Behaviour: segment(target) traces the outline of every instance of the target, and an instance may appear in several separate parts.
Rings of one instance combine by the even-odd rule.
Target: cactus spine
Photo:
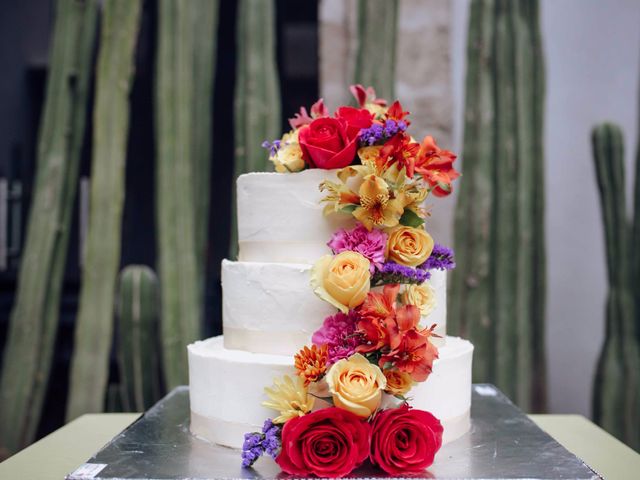
[[[640,351],[636,335],[634,312],[634,300],[632,292],[632,267],[629,262],[632,247],[629,243],[631,230],[626,217],[623,141],[622,131],[618,126],[606,123],[593,128],[592,143],[604,226],[609,289],[606,307],[606,336],[597,367],[594,391],[594,420],[611,433],[635,448],[640,447],[640,439],[637,426],[640,421]]]
[[[544,318],[545,286],[542,125],[544,96],[544,69],[539,34],[537,1],[475,0],[471,4],[467,55],[466,104],[464,143],[464,176],[456,211],[455,244],[459,267],[453,274],[450,300],[450,323],[453,331],[469,337],[476,345],[474,364],[474,381],[493,381],[526,410],[544,408]]]
[[[159,369],[160,362],[158,353],[159,341],[158,333],[159,313],[159,287],[157,278],[153,270],[146,266],[132,265],[123,269],[119,278],[118,298],[116,306],[118,325],[118,357],[123,410],[128,411],[144,411],[156,402],[160,396]]]
[[[235,177],[247,172],[267,170],[268,155],[261,145],[265,139],[271,140],[280,137],[281,122],[280,89],[276,61],[275,26],[275,2],[271,0],[239,0],[238,5],[237,30],[237,53],[236,84],[234,104],[235,118]],[[237,250],[237,223],[235,199],[232,203],[232,222],[230,246],[230,258],[235,258]]]
[[[382,98],[393,99],[395,95],[396,36],[397,30],[398,8],[398,0],[358,0],[358,18],[357,22],[358,46],[354,76],[355,83],[374,86],[378,95]]]
[[[88,90],[97,17],[97,3],[93,0],[58,0],[56,7],[50,68],[48,76],[45,102],[38,140],[36,177],[25,246],[20,269],[15,303],[11,315],[0,386],[0,456],[14,452],[32,441],[39,421],[48,379],[58,322],[59,307],[74,199],[76,190],[80,153],[84,136]]]
[[[94,113],[93,152],[91,178],[90,213],[78,313],[76,320],[74,350],[71,367],[69,400],[67,407],[67,419],[71,420],[84,413],[103,411],[108,377],[110,351],[112,342],[113,310],[117,272],[120,264],[121,224],[124,199],[124,180],[129,114],[129,94],[133,75],[134,53],[140,19],[141,1],[113,0],[104,4],[96,82],[96,103]]]
[[[158,45],[156,67],[156,184],[156,211],[158,230],[158,267],[161,284],[161,299],[162,307],[161,322],[164,374],[166,386],[170,388],[187,382],[187,361],[186,346],[200,337],[203,306],[202,246],[198,242],[204,242],[204,235],[198,230],[207,219],[201,218],[203,209],[197,206],[196,197],[209,196],[201,170],[202,164],[210,161],[210,144],[204,145],[203,136],[211,133],[193,129],[202,121],[208,126],[210,119],[201,120],[211,114],[210,102],[202,108],[195,108],[195,104],[204,100],[195,96],[211,87],[213,62],[211,46],[205,42],[196,42],[196,35],[208,29],[207,33],[212,34],[215,11],[199,18],[201,7],[216,9],[215,2],[193,2],[185,0],[160,0],[159,7]]]

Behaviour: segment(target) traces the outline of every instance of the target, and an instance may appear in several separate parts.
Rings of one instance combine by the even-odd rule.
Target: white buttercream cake
[[[240,176],[237,182],[239,261],[222,261],[223,310],[223,335],[198,342],[188,346],[191,413],[191,432],[215,443],[236,448],[241,448],[244,433],[260,429],[265,419],[273,414],[260,404],[265,399],[263,390],[275,377],[294,373],[293,354],[310,341],[312,334],[335,309],[315,296],[309,284],[310,267],[320,256],[331,253],[326,243],[337,228],[354,226],[351,216],[323,217],[319,184],[324,179],[335,179],[335,170],[310,169],[299,173],[253,173]],[[432,412],[444,425],[444,443],[458,438],[470,429],[472,343],[459,338],[446,336],[446,272],[433,271],[430,283],[436,294],[436,307],[429,315],[428,322],[436,324],[435,332],[444,338],[437,340],[439,356],[428,379],[416,385],[407,395],[413,407]]]

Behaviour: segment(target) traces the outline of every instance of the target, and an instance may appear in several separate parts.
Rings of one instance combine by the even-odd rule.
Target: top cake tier
[[[239,261],[293,263],[312,264],[323,255],[331,253],[326,244],[337,229],[343,227],[352,227],[355,223],[352,217],[345,215],[323,216],[323,206],[320,202],[324,195],[319,189],[320,183],[326,179],[337,181],[336,170],[309,169],[298,173],[285,174],[275,173],[250,173],[239,176],[237,183]]]

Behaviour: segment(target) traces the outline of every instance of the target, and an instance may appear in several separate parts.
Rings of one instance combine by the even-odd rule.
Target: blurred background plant
[[[0,346],[2,353],[0,388],[0,459],[81,414],[96,411],[139,411],[150,406],[170,388],[186,382],[186,343],[221,332],[220,260],[235,253],[233,185],[237,174],[270,168],[261,141],[278,137],[287,127],[287,117],[322,96],[330,108],[349,101],[348,84],[374,85],[379,97],[400,98],[411,112],[414,131],[436,135],[440,146],[460,146],[462,177],[454,220],[454,197],[440,204],[426,227],[439,241],[456,246],[459,267],[451,280],[449,328],[475,342],[474,381],[494,382],[526,410],[587,410],[580,398],[591,386],[594,369],[587,370],[568,403],[561,403],[573,372],[553,359],[566,347],[545,328],[548,296],[552,312],[582,308],[556,292],[558,273],[572,267],[544,260],[566,233],[548,232],[560,203],[554,192],[557,152],[544,151],[549,139],[564,143],[552,113],[560,102],[548,98],[562,79],[548,76],[546,46],[551,63],[565,65],[573,50],[558,53],[559,41],[545,43],[545,32],[579,31],[581,18],[603,20],[598,6],[586,6],[576,17],[577,0],[562,3],[540,0],[328,0],[313,2],[289,0],[105,0],[27,0],[7,6],[2,17],[3,61],[11,66],[0,91],[7,109],[0,141]],[[593,336],[587,363],[604,344],[593,389],[594,420],[637,449],[638,436],[623,425],[638,416],[638,343],[640,339],[640,168],[636,167],[635,222],[626,221],[621,129],[607,124],[594,130],[593,145],[606,242],[609,288],[605,323],[603,291],[590,328],[581,319],[550,315],[552,328],[566,321],[570,341]],[[620,19],[640,17],[640,8],[624,0],[615,0],[616,33]],[[596,263],[605,253],[592,248],[584,255]],[[552,24],[563,15],[574,19],[571,26]],[[547,374],[556,379],[548,402]],[[594,181],[579,188],[596,196]],[[590,168],[578,157],[571,168]],[[588,132],[574,142],[588,144]],[[594,292],[582,291],[585,305]],[[598,222],[594,204],[587,211]],[[7,51],[6,44],[24,45]],[[569,110],[571,120],[582,120]]]

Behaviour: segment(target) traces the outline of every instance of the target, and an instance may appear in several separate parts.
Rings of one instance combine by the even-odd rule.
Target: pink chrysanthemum
[[[364,225],[359,223],[355,228],[350,230],[342,229],[335,232],[330,240],[327,244],[332,250],[335,255],[344,251],[354,251],[359,253],[368,259],[371,263],[370,267],[371,273],[385,261],[384,254],[388,236],[384,231],[373,228],[370,232]]]

